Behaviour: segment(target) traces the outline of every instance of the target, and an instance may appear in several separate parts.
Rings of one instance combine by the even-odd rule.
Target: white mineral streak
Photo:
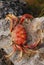
[[[42,39],[44,38],[44,17],[40,17],[40,18],[34,18],[32,21],[29,20],[28,22],[28,24],[25,24],[25,23],[23,25],[25,24],[26,28],[29,34],[28,35],[29,37],[28,38],[30,38],[30,33],[33,39],[32,41],[35,41],[36,39],[35,38],[36,38],[36,34],[37,34],[37,39],[38,37]],[[38,52],[36,55],[27,59],[27,58],[23,58],[21,61],[18,62],[15,60],[17,58],[20,59],[18,58],[18,53],[14,53],[13,56],[10,58],[14,64],[14,65],[44,65],[44,59],[42,59],[42,61],[40,60],[41,59]],[[0,49],[1,47],[8,45],[11,43],[11,39],[9,35],[10,34],[9,28],[8,27],[9,27],[8,24],[4,19],[0,20]],[[5,51],[9,54],[13,50],[12,47],[9,47],[8,49],[6,49],[4,47]],[[40,51],[43,51],[42,53],[44,52],[44,47],[39,49]],[[40,32],[39,33],[36,33],[39,30]],[[43,30],[41,31],[41,30]],[[39,35],[38,34],[39,34]],[[40,58],[40,59],[39,58]]]

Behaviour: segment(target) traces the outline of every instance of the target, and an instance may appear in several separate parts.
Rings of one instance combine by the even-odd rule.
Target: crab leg
[[[10,21],[10,33],[12,30],[14,22],[18,23],[16,22],[18,22],[18,18],[14,15],[12,14],[8,14],[5,19]]]
[[[41,40],[42,39],[38,39],[37,41],[32,44],[28,45],[25,46],[25,48],[33,49],[33,48],[37,47],[37,46]]]
[[[25,53],[29,54],[33,53],[37,53],[39,51],[37,50],[28,49]]]
[[[23,53],[21,49],[19,56],[21,59],[22,57],[22,53]]]
[[[9,55],[5,55],[6,58],[8,58],[12,56],[16,50],[16,46],[14,46],[14,51],[12,51]]]
[[[21,17],[20,22],[21,23],[27,18],[32,19],[33,17],[33,16],[29,14],[25,14]]]
[[[23,55],[23,51],[20,51],[19,58],[19,59],[16,60],[19,61],[22,59]]]
[[[16,45],[16,46],[18,49],[19,51],[20,49],[19,59],[16,60],[19,61],[22,59],[23,55],[23,50],[21,46]]]
[[[9,21],[8,20],[10,21],[10,33],[12,31],[12,27],[13,25],[12,21],[10,17],[6,17],[5,20]]]
[[[22,56],[23,48],[22,47],[17,45],[16,47],[21,51],[20,54],[21,52],[20,56]]]
[[[14,53],[14,51],[12,51],[9,55],[5,55],[6,59],[7,58],[11,57]]]

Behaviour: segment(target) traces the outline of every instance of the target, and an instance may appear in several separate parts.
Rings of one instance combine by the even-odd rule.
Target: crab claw
[[[32,44],[24,46],[27,48],[33,49],[37,47],[37,44],[38,46],[41,40],[40,39],[36,41]]]
[[[13,25],[15,26],[18,21],[18,19],[15,15],[11,14],[6,15],[6,18],[5,19],[10,21],[10,31],[12,31]]]
[[[25,14],[21,17],[20,22],[21,23],[27,18],[32,19],[33,17],[33,16],[29,14]]]

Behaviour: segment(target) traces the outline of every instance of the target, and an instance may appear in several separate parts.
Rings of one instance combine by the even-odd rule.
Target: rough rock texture
[[[0,65],[14,65],[10,60],[4,57],[5,54],[6,56],[6,51],[5,53],[4,49],[1,48],[0,51]]]
[[[35,54],[33,55],[35,56],[31,56],[25,55],[25,57],[23,57],[19,62],[15,59],[19,59],[18,56],[19,53],[17,52],[14,53],[10,59],[14,64],[15,65],[44,65],[44,43],[41,47],[40,45],[38,49],[39,51],[39,52]],[[3,48],[5,46],[10,44],[11,42],[11,38],[9,29],[9,25],[7,21],[4,20],[6,19],[0,19],[0,48]],[[12,47],[9,47],[7,50],[5,47],[4,49],[7,53],[8,54],[13,50]],[[44,22],[44,17],[40,19],[42,19],[43,20],[40,20]],[[1,64],[0,63],[0,65],[1,65]]]

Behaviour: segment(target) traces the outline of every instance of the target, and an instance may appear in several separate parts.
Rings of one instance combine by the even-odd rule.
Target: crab
[[[31,50],[36,47],[38,45],[38,41],[37,43],[34,43],[30,45],[27,44],[27,32],[23,25],[22,24],[26,18],[29,19],[33,19],[33,16],[29,14],[24,14],[20,19],[19,21],[19,17],[18,19],[15,15],[11,14],[9,14],[6,16],[6,20],[10,20],[10,32],[12,39],[12,43],[8,46],[12,46],[13,49],[13,53],[12,51],[9,55],[6,55],[6,57],[9,57],[14,54],[15,51],[18,50],[20,51],[20,56],[21,58],[23,53],[27,53],[34,52],[35,54],[36,51]],[[29,52],[26,50],[29,49]]]

